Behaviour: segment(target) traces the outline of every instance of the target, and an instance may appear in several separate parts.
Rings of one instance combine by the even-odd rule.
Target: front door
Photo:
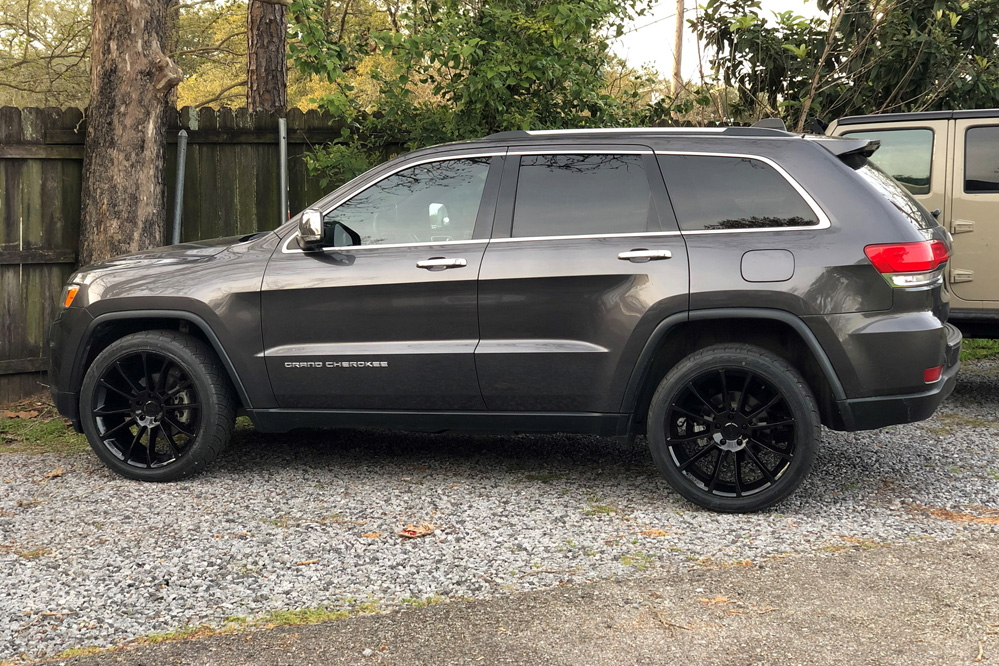
[[[610,146],[585,150],[548,149],[516,155],[511,147],[503,183],[503,204],[497,212],[494,236],[486,251],[480,275],[479,294],[481,341],[474,356],[486,405],[496,411],[619,413],[625,388],[643,346],[657,324],[671,314],[686,311],[688,303],[688,270],[686,248],[673,219],[661,174],[650,149],[640,146]]]
[[[999,212],[999,124],[990,119],[963,119],[955,121],[955,144],[950,228],[954,238],[953,257],[949,265],[950,291],[964,301],[999,301]]]
[[[338,222],[360,235],[361,244],[303,253],[292,235],[279,246],[268,265],[262,288],[263,334],[266,364],[276,399],[281,408],[365,410],[475,410],[484,408],[472,356],[479,337],[476,280],[492,220],[492,197],[483,197],[502,170],[501,156],[441,158],[405,167],[369,185],[325,213],[325,223]]]

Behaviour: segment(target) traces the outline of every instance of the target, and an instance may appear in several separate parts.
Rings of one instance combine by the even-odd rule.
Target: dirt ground
[[[285,627],[132,648],[64,661],[75,666],[106,664],[290,664],[554,664],[851,664],[954,664],[999,663],[999,533],[994,529],[951,541],[856,549],[771,560],[757,565],[714,568],[688,568],[479,601],[450,602],[384,615],[372,615],[307,626]]]

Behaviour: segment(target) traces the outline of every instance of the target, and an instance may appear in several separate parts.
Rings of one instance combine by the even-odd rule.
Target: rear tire
[[[650,450],[657,467],[675,491],[693,503],[713,511],[737,513],[754,512],[773,506],[794,492],[809,473],[821,435],[820,420],[814,397],[800,373],[783,359],[759,347],[743,344],[720,344],[701,349],[679,362],[663,379],[652,398],[647,423]]]
[[[157,330],[132,334],[115,341],[99,354],[87,371],[81,391],[80,410],[83,429],[95,453],[113,471],[128,478],[146,481],[174,481],[202,471],[218,456],[229,442],[234,425],[236,401],[229,378],[212,349],[196,338],[170,330]]]

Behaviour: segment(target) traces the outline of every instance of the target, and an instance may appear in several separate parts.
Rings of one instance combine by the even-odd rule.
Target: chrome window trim
[[[495,243],[506,243],[559,240],[598,239],[630,238],[641,237],[663,237],[680,236],[682,232],[676,231],[648,231],[644,232],[635,232],[611,234],[590,234],[568,235],[525,237],[503,238],[496,238],[489,240],[490,244]]]
[[[604,149],[590,149],[583,147],[576,149],[560,147],[547,149],[541,148],[534,149],[524,148],[511,148],[506,155],[513,156],[562,155],[599,155],[603,154],[616,155],[654,155],[653,149],[628,149],[624,150]]]
[[[824,211],[807,191],[782,167],[772,159],[756,154],[745,154],[714,152],[669,151],[655,151],[656,156],[662,155],[704,157],[717,157],[758,160],[774,168],[792,187],[802,198],[819,220],[818,224],[814,225],[787,227],[770,227],[754,229],[727,229],[680,231],[684,236],[695,235],[730,234],[740,233],[781,232],[817,230],[827,229],[831,227],[831,221]]]
[[[490,241],[487,239],[476,239],[474,240],[444,241],[434,242],[435,241],[421,242],[388,244],[370,245],[348,246],[339,247],[335,246],[329,246],[323,247],[321,251],[348,251],[352,252],[356,250],[391,249],[418,247],[429,247],[450,246],[480,244],[486,244]],[[305,251],[299,248],[288,248],[291,241],[298,237],[297,231],[285,240],[282,246],[282,254],[288,254],[305,253]],[[319,252],[320,250],[318,249],[310,252]]]
[[[499,151],[493,150],[479,152],[437,155],[414,161],[404,163],[377,179],[342,196],[333,204],[328,207],[320,209],[324,217],[344,203],[384,180],[406,169],[434,162],[465,159],[503,157],[508,152],[504,149]],[[391,244],[349,246],[351,250],[374,248],[394,248],[420,246],[433,246],[447,244],[465,244],[477,242],[487,242],[488,239],[472,240]],[[296,229],[282,244],[282,254],[304,253],[303,249],[288,249],[289,243],[299,235]],[[321,250],[332,250],[339,249],[334,246],[324,246]]]

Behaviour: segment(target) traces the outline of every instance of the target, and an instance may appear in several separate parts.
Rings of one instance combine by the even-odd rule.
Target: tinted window
[[[658,229],[649,183],[641,155],[546,155],[521,157],[521,161],[515,205],[513,236],[518,237],[644,232]]]
[[[855,138],[870,139],[880,141],[881,145],[870,159],[882,170],[894,178],[913,194],[928,194],[930,190],[930,178],[934,135],[931,129],[910,129],[852,132],[843,135]]]
[[[361,192],[326,215],[325,220],[339,222],[358,233],[363,245],[427,242],[471,239],[479,206],[489,167],[489,157],[435,162],[419,165],[390,176]]]
[[[814,212],[785,178],[768,164],[758,159],[730,157],[677,156],[658,156],[680,228],[685,231],[706,230],[726,230],[793,227],[816,225],[819,221]]]
[[[974,127],[967,130],[965,138],[965,192],[999,192],[999,127]]]

